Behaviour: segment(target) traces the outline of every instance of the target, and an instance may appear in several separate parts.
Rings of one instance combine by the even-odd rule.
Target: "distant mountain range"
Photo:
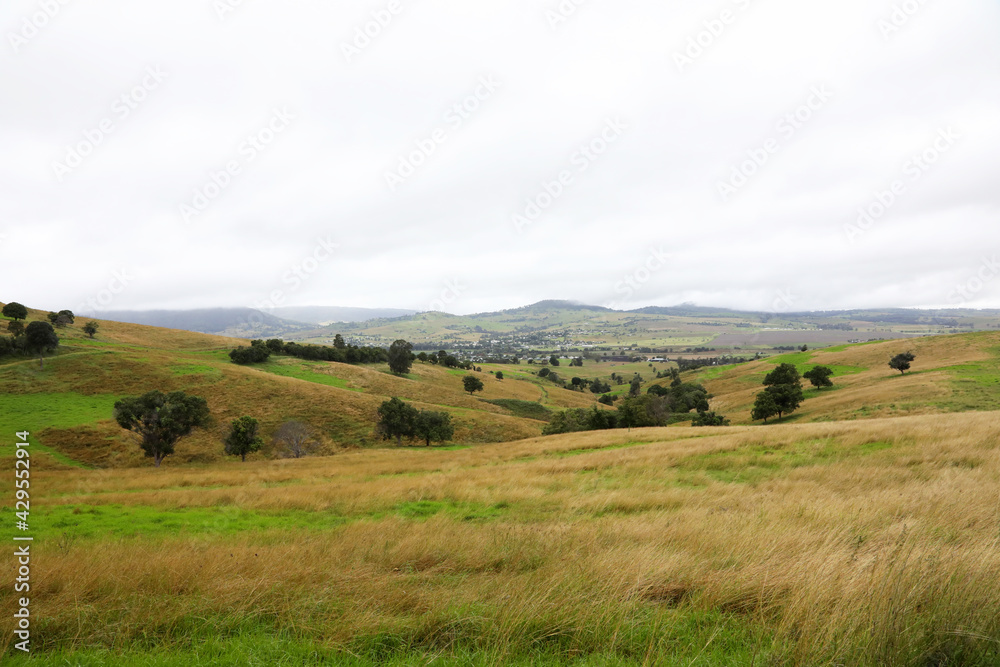
[[[250,338],[311,336],[318,328],[342,323],[351,325],[350,329],[358,329],[361,324],[387,321],[402,322],[429,317],[455,317],[459,319],[476,319],[525,315],[537,317],[541,314],[571,311],[578,313],[591,312],[596,314],[623,312],[640,315],[684,317],[754,317],[766,321],[772,314],[684,304],[667,307],[648,307],[626,311],[616,311],[608,308],[561,300],[547,300],[514,309],[459,317],[445,314],[433,314],[404,309],[316,306],[282,307],[266,312],[249,308],[217,308],[182,310],[114,311],[78,314],[95,316],[104,319],[212,334]],[[903,324],[952,324],[954,318],[974,316],[983,317],[999,317],[1000,311],[964,309],[924,310],[891,308],[800,313],[784,313],[779,317],[809,320],[824,318],[856,318]]]

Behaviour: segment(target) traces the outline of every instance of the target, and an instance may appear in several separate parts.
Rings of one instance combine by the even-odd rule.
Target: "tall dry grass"
[[[917,665],[992,664],[1000,644],[1000,413],[976,413],[761,428],[657,429],[567,435],[449,452],[398,450],[360,452],[306,461],[224,465],[201,469],[37,472],[38,505],[119,505],[274,512],[302,510],[343,515],[344,525],[324,531],[295,528],[231,535],[196,532],[167,538],[78,540],[67,545],[37,543],[35,610],[46,646],[177,641],[195,623],[208,623],[224,634],[247,622],[261,623],[355,650],[374,637],[435,651],[468,645],[501,659],[540,646],[554,646],[570,655],[604,651],[641,660],[662,655],[686,637],[680,629],[687,614],[714,613],[771,635],[781,661],[788,664]],[[425,520],[407,518],[396,509],[419,500],[496,512],[475,520],[445,510]],[[0,592],[5,609],[12,603],[9,587]],[[9,638],[12,623],[0,620]]]

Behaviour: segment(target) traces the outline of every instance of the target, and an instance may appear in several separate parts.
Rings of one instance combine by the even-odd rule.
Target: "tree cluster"
[[[582,431],[640,427],[659,427],[686,420],[693,409],[698,412],[693,425],[725,425],[729,423],[724,417],[708,412],[710,395],[702,385],[694,383],[680,383],[668,389],[654,384],[644,395],[631,396],[624,398],[616,410],[586,409],[570,409],[557,413],[543,430],[544,435]],[[617,397],[606,394],[599,399],[601,404],[613,405]]]
[[[230,351],[229,356],[233,363],[244,365],[255,363],[262,363],[268,360],[271,354],[271,350],[265,345],[263,341],[256,340],[249,346],[240,346]]]
[[[271,339],[266,341],[256,340],[252,341],[250,348],[264,348],[270,354],[285,355],[312,361],[326,361],[351,364],[382,363],[388,361],[388,353],[386,349],[379,347],[362,347],[347,345],[343,347],[314,345],[304,345],[293,342],[288,342],[278,339]],[[255,363],[268,360],[261,349],[260,351],[237,353],[237,357],[242,359],[244,355],[257,358],[250,361],[237,361],[230,352],[230,356],[234,363]],[[235,349],[249,349],[245,347]]]
[[[754,421],[761,419],[767,424],[767,419],[777,415],[780,420],[784,414],[789,414],[798,408],[804,399],[801,383],[801,377],[797,369],[793,364],[783,363],[774,370],[766,375],[763,383],[767,389],[757,394],[751,416]]]
[[[378,419],[376,430],[384,440],[395,438],[398,445],[402,445],[402,438],[423,440],[428,447],[433,441],[445,442],[455,435],[450,413],[420,410],[395,397],[380,405],[377,411]]]

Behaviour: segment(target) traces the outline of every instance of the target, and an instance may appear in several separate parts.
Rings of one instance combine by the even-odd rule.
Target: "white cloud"
[[[242,306],[284,286],[281,277],[326,234],[337,240],[342,250],[287,296],[292,303],[427,308],[455,278],[466,287],[450,306],[457,312],[507,308],[550,297],[604,303],[621,297],[615,285],[643,265],[650,246],[663,246],[672,258],[622,305],[670,305],[684,301],[720,306],[770,308],[778,292],[794,285],[797,309],[945,304],[956,284],[976,274],[984,255],[998,250],[996,156],[1000,155],[999,7],[983,0],[927,3],[886,38],[878,26],[898,2],[861,0],[819,4],[786,0],[659,3],[648,0],[585,3],[554,30],[544,13],[559,3],[512,0],[503,5],[399,0],[401,9],[350,63],[341,50],[388,0],[346,5],[310,0],[285,3],[242,2],[220,20],[210,0],[182,0],[158,5],[114,0],[92,9],[68,2],[28,39],[21,36],[41,5],[21,0],[7,3],[0,18],[0,146],[0,231],[6,252],[45,266],[45,271],[6,271],[0,299],[59,309],[104,288],[114,272],[130,266],[137,276],[116,298],[115,308]],[[843,228],[946,126],[958,128],[963,138],[920,178],[863,237],[849,244]],[[630,127],[521,235],[510,221],[612,116],[626,118]],[[141,81],[148,67],[160,67],[169,76],[60,183],[51,165],[112,111],[112,104]],[[834,93],[726,203],[716,185],[777,131],[777,122],[802,104],[818,84]],[[448,137],[394,192],[386,186],[385,172],[440,126]],[[179,208],[234,158],[242,169],[191,225],[185,225]],[[266,126],[275,108],[290,108],[296,119],[250,161],[240,152],[243,142]],[[503,84],[457,127],[444,120],[450,107],[470,95],[485,75]],[[735,18],[680,72],[675,56],[726,9]],[[977,290],[967,305],[1000,306],[1000,281]]]

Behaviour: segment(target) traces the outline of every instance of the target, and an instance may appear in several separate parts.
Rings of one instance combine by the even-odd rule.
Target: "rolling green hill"
[[[507,441],[539,435],[545,422],[518,408],[518,402],[532,403],[545,410],[592,405],[595,397],[565,390],[526,374],[499,381],[488,373],[480,374],[487,388],[473,397],[462,390],[462,372],[416,362],[408,377],[393,376],[386,366],[357,366],[274,356],[265,364],[244,367],[230,363],[228,350],[247,341],[103,320],[95,340],[82,333],[83,317],[73,325],[58,330],[62,345],[40,371],[36,360],[17,357],[0,360],[0,432],[31,429],[38,444],[54,452],[65,465],[69,459],[89,466],[108,467],[145,465],[134,438],[112,421],[111,408],[116,399],[156,389],[163,391],[183,390],[207,398],[215,424],[181,440],[171,463],[210,462],[222,459],[221,439],[228,421],[245,414],[260,419],[265,438],[287,420],[301,420],[321,430],[327,452],[375,444],[376,407],[389,397],[398,396],[421,408],[451,412],[456,428],[455,441],[464,444]],[[44,314],[33,310],[30,319],[43,319]]]

